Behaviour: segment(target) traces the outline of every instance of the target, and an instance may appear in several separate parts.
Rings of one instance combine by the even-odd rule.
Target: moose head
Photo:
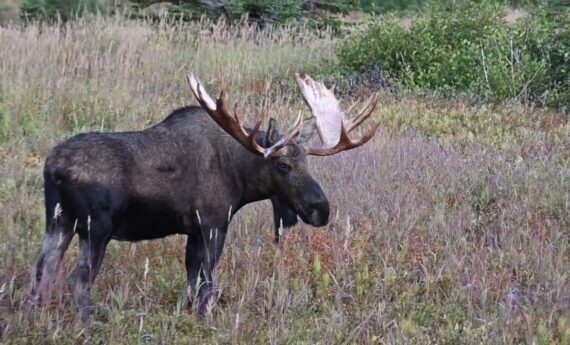
[[[379,122],[372,126],[366,134],[357,140],[350,139],[350,134],[372,114],[378,102],[378,95],[373,95],[353,121],[348,119],[334,94],[334,86],[329,89],[321,82],[317,82],[309,76],[302,77],[295,73],[296,81],[302,96],[311,111],[312,116],[304,122],[300,113],[291,128],[283,134],[279,132],[276,119],[271,118],[267,130],[260,141],[258,134],[262,125],[268,117],[268,107],[263,107],[253,127],[249,130],[242,126],[237,102],[233,108],[233,115],[229,109],[226,89],[222,91],[217,101],[210,97],[194,74],[189,74],[187,78],[191,89],[200,104],[218,125],[250,152],[266,160],[267,171],[275,192],[271,197],[273,207],[276,233],[275,240],[279,241],[278,228],[295,225],[299,216],[305,223],[315,226],[322,226],[328,223],[329,203],[320,186],[309,173],[306,160],[306,155],[326,156],[359,147],[369,141],[376,132]],[[320,146],[307,146],[316,132],[321,144]]]

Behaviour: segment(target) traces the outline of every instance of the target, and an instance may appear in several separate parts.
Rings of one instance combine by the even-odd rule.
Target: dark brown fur
[[[102,262],[107,244],[111,239],[136,241],[160,238],[176,233],[188,235],[186,259],[188,284],[196,296],[199,308],[202,313],[212,289],[211,274],[222,251],[228,225],[234,214],[247,203],[270,198],[274,207],[275,226],[293,226],[299,215],[304,222],[317,226],[327,225],[330,205],[321,188],[308,172],[304,149],[294,142],[285,148],[287,156],[266,160],[249,152],[228,135],[200,107],[187,107],[174,112],[161,123],[144,131],[115,133],[90,133],[77,135],[55,147],[46,160],[44,172],[46,216],[46,234],[36,266],[32,286],[32,295],[39,302],[49,290],[50,282],[71,239],[77,233],[80,240],[80,255],[78,264],[70,279],[70,284],[84,320],[88,319],[91,304],[90,289]],[[280,137],[272,120],[267,133],[260,133],[257,139],[260,144],[268,146]]]

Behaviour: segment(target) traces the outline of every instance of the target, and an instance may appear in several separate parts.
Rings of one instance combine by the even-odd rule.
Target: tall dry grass
[[[140,21],[126,21],[121,18],[90,17],[57,25],[33,25],[0,27],[0,88],[4,112],[8,113],[2,128],[2,138],[26,135],[31,131],[46,130],[57,132],[64,128],[70,131],[98,127],[102,129],[132,127],[133,122],[141,129],[147,124],[161,119],[165,112],[176,106],[190,103],[190,97],[185,79],[186,72],[192,71],[203,78],[207,85],[228,85],[236,97],[243,98],[244,86],[254,90],[261,87],[263,81],[289,76],[295,71],[315,69],[320,61],[334,57],[333,41],[328,32],[317,32],[290,27],[268,28],[260,32],[255,26],[244,23],[232,28],[223,21],[211,22],[205,19],[197,24],[165,19],[155,23]]]
[[[0,209],[0,341],[4,343],[116,343],[185,344],[189,343],[452,344],[569,344],[570,338],[570,168],[564,148],[570,147],[569,123],[559,116],[541,126],[547,115],[524,110],[529,120],[515,118],[521,109],[509,107],[492,109],[385,95],[376,116],[384,118],[386,125],[366,147],[329,158],[311,159],[311,168],[329,196],[333,209],[330,226],[318,230],[302,224],[286,231],[282,245],[272,245],[272,216],[268,204],[258,203],[241,211],[233,222],[216,278],[220,299],[206,319],[187,314],[181,305],[184,288],[184,237],[133,244],[111,242],[93,297],[99,305],[93,322],[87,327],[79,322],[65,283],[46,309],[29,309],[25,303],[30,267],[38,251],[43,231],[41,164],[50,147],[64,137],[80,131],[141,129],[160,120],[176,107],[193,102],[183,78],[190,69],[202,77],[211,90],[226,84],[251,115],[259,108],[269,78],[275,82],[267,93],[276,115],[284,120],[304,107],[288,81],[293,71],[315,71],[324,60],[334,59],[334,40],[327,34],[287,28],[259,32],[246,25],[231,28],[222,23],[128,22],[118,19],[89,18],[59,26],[0,27],[0,108],[1,120]],[[61,271],[69,273],[78,251],[72,243]]]

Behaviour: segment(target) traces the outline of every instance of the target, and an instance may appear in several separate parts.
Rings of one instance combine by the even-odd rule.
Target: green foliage
[[[436,8],[429,18],[417,18],[409,29],[404,28],[397,17],[391,17],[370,28],[356,39],[348,41],[339,53],[341,67],[348,72],[363,72],[375,67],[379,67],[407,87],[416,90],[435,90],[447,95],[459,92],[467,92],[485,100],[500,101],[511,99],[554,107],[568,107],[570,103],[570,79],[568,71],[570,60],[570,17],[564,13],[554,14],[541,10],[537,10],[511,27],[504,21],[505,13],[495,6],[459,6],[451,12]]]
[[[283,21],[304,15],[303,2],[302,0],[292,0],[276,1],[266,0],[262,1],[246,0],[230,0],[227,9],[230,17],[239,18],[247,13],[250,17],[258,19],[263,19],[275,21]]]
[[[367,12],[371,12],[382,13],[392,11],[415,10],[422,8],[425,5],[426,1],[418,0],[360,0],[357,5],[359,9]]]
[[[213,19],[223,15],[233,20],[238,20],[246,15],[252,21],[263,23],[281,23],[288,22],[292,20],[304,20],[319,23],[325,23],[332,19],[331,14],[357,9],[355,2],[351,0],[334,0],[323,2],[318,2],[307,0],[263,0],[259,1],[253,0],[202,0],[198,1],[190,0],[178,0],[166,5],[170,14],[175,14],[189,20],[199,19],[205,14]],[[149,2],[144,0],[135,0],[131,3],[142,9],[149,7]]]
[[[112,4],[110,0],[24,0],[21,7],[22,16],[26,18],[55,18],[59,16],[62,20],[67,20],[78,14],[86,13],[109,12]]]
[[[463,0],[378,0],[360,0],[358,1],[353,1],[354,9],[361,10],[367,12],[383,13],[397,11],[415,11],[428,8],[438,8],[442,9],[463,8],[466,4],[470,5],[477,4],[496,5],[509,6],[514,8],[538,6],[546,7],[554,9],[569,5],[563,0],[471,0],[467,1]]]
[[[2,142],[9,136],[10,130],[10,120],[8,114],[8,112],[3,105],[0,104],[0,142]]]

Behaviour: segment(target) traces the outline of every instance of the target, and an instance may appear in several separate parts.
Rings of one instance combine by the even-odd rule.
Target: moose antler
[[[324,146],[319,148],[313,147],[307,149],[307,154],[321,156],[331,155],[358,147],[369,141],[375,134],[380,122],[376,123],[364,136],[357,140],[352,140],[348,134],[365,121],[372,113],[376,107],[378,102],[378,94],[373,95],[366,105],[355,119],[351,121],[347,119],[345,114],[341,109],[338,101],[334,94],[334,85],[330,90],[321,82],[317,82],[309,76],[302,78],[299,74],[295,74],[297,84],[305,101],[316,119],[317,130]]]
[[[219,98],[215,101],[209,96],[198,79],[192,73],[187,75],[188,82],[193,92],[199,103],[219,126],[251,152],[266,158],[276,157],[282,154],[278,151],[284,147],[298,134],[302,127],[303,122],[300,113],[289,131],[276,143],[269,148],[265,148],[261,146],[256,142],[255,138],[268,113],[268,109],[264,106],[261,111],[257,121],[249,134],[245,131],[240,122],[238,114],[237,102],[234,107],[234,116],[230,115],[227,105],[227,93],[224,88],[221,93]]]

